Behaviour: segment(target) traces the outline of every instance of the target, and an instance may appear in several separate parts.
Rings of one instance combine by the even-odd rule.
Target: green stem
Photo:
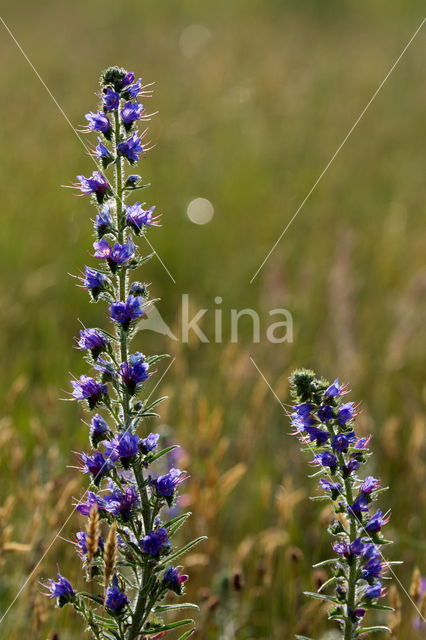
[[[346,607],[347,607],[344,631],[344,640],[352,640],[356,637],[357,623],[352,621],[349,616],[349,610],[355,610],[356,587],[357,565],[357,561],[354,556],[349,570],[348,587],[346,602]],[[350,544],[357,538],[357,523],[355,515],[349,513],[350,521]],[[346,495],[346,500],[347,504],[353,504],[353,495],[351,483],[349,479],[345,479],[344,483]]]

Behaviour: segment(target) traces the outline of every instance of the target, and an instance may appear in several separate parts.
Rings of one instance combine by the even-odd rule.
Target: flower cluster
[[[153,408],[160,402],[137,399],[153,372],[152,367],[161,356],[146,356],[138,351],[130,352],[130,345],[148,302],[148,290],[145,284],[130,280],[130,273],[147,259],[139,255],[135,239],[159,220],[153,215],[154,207],[145,207],[139,202],[127,203],[127,198],[144,186],[139,175],[125,175],[126,165],[134,165],[148,149],[137,129],[137,123],[149,118],[139,97],[148,97],[151,93],[134,74],[114,66],[105,71],[101,80],[100,105],[97,111],[86,114],[87,131],[94,131],[100,136],[92,154],[97,167],[90,177],[78,176],[77,189],[91,197],[97,210],[94,225],[93,257],[97,260],[96,268],[86,266],[79,280],[94,302],[104,301],[108,309],[107,315],[112,329],[83,328],[76,339],[76,348],[83,351],[92,371],[72,380],[70,396],[94,413],[89,424],[91,450],[78,454],[80,470],[90,478],[91,487],[76,505],[77,512],[88,519],[84,530],[78,532],[73,543],[86,569],[86,578],[93,582],[89,593],[77,590],[61,575],[45,584],[49,596],[56,599],[59,606],[70,604],[84,617],[87,627],[96,639],[134,640],[147,634],[161,637],[171,629],[192,624],[192,620],[162,622],[162,615],[177,605],[158,604],[171,592],[181,596],[186,578],[174,564],[174,559],[199,542],[200,538],[179,549],[174,542],[174,535],[189,514],[174,515],[170,508],[174,506],[179,485],[188,477],[184,471],[162,464],[173,447],[161,450],[159,433],[142,433],[146,419],[156,415]],[[181,638],[187,638],[193,632],[185,632]]]
[[[300,439],[304,450],[313,453],[312,465],[318,470],[312,475],[319,478],[319,484],[322,494],[314,499],[331,501],[334,509],[335,518],[329,527],[329,532],[335,539],[332,545],[335,557],[320,564],[332,566],[333,575],[323,586],[319,593],[309,595],[323,599],[331,603],[329,618],[338,622],[342,628],[344,640],[351,640],[369,632],[387,628],[383,627],[360,627],[368,609],[390,609],[377,601],[386,595],[383,581],[387,579],[386,572],[389,562],[385,562],[380,547],[387,542],[382,535],[382,529],[389,519],[389,514],[375,508],[376,497],[383,491],[379,480],[373,476],[359,477],[358,472],[370,455],[368,451],[369,438],[357,438],[354,428],[354,420],[357,414],[357,405],[343,400],[349,389],[337,379],[332,383],[318,377],[310,370],[294,371],[290,379],[292,395],[295,404],[291,408],[291,421],[294,434]],[[331,585],[335,587],[335,595],[326,595],[321,592]]]

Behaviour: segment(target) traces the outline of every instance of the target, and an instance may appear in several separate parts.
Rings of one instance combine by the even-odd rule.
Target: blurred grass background
[[[209,534],[209,544],[188,559],[191,575],[189,595],[202,602],[198,638],[282,640],[299,633],[323,638],[322,611],[300,595],[325,579],[309,565],[328,556],[327,513],[307,499],[314,489],[280,406],[250,362],[251,354],[282,401],[288,401],[286,377],[295,366],[307,366],[351,382],[354,398],[364,401],[359,431],[374,434],[372,470],[391,486],[382,503],[394,510],[388,534],[398,542],[388,553],[406,563],[396,571],[407,590],[416,565],[425,574],[425,531],[424,334],[426,277],[424,251],[425,32],[421,32],[253,284],[250,279],[424,16],[422,2],[234,0],[163,2],[23,2],[5,6],[2,16],[74,125],[83,124],[83,114],[95,107],[96,82],[103,67],[118,63],[157,83],[151,109],[160,111],[150,128],[157,147],[143,164],[143,178],[153,186],[143,195],[163,213],[163,226],[149,237],[175,279],[175,285],[155,258],[146,266],[145,277],[159,297],[162,316],[173,328],[179,325],[181,293],[189,293],[192,306],[211,309],[202,328],[212,337],[214,297],[223,297],[224,343],[179,345],[152,333],[141,333],[134,346],[146,352],[168,351],[177,358],[159,389],[170,397],[162,409],[161,430],[184,445],[184,462],[192,473],[185,499],[193,509],[192,532]],[[81,357],[71,347],[80,319],[88,326],[99,325],[101,308],[90,304],[66,273],[77,273],[89,258],[91,205],[59,187],[92,170],[90,158],[4,28],[0,24],[2,65],[1,136],[2,222],[0,229],[2,331],[0,337],[1,448],[0,517],[1,566],[0,608],[5,611],[68,515],[73,496],[81,494],[82,478],[66,465],[75,464],[72,452],[87,445],[78,407],[58,401],[68,387],[68,372],[83,373]],[[39,579],[53,574],[57,562],[71,580],[79,583],[79,562],[69,546],[58,539],[0,626],[0,638],[74,638],[81,625],[68,611],[55,612],[37,595]],[[262,332],[261,344],[251,345],[249,322],[238,345],[229,344],[229,309],[256,308],[266,323],[269,308],[286,307],[294,317],[294,343],[271,346]],[[198,196],[210,199],[216,213],[208,225],[194,225],[186,215],[187,204]],[[400,638],[416,640],[425,634],[411,628],[416,611],[399,586],[403,609]],[[71,536],[79,521],[73,516],[62,535]]]

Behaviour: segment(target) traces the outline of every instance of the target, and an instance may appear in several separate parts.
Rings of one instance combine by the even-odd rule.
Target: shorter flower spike
[[[340,625],[345,640],[358,638],[361,623],[365,615],[385,593],[381,582],[385,567],[380,546],[386,542],[381,536],[382,528],[390,518],[379,510],[372,512],[372,506],[376,499],[381,486],[379,480],[372,476],[360,479],[356,473],[367,460],[369,438],[357,439],[353,424],[357,413],[354,402],[343,402],[342,398],[349,390],[336,379],[331,383],[318,377],[310,370],[294,371],[290,379],[290,386],[294,403],[291,416],[294,433],[300,440],[304,449],[310,449],[313,455],[313,463],[322,467],[322,476],[319,480],[320,487],[332,504],[336,515],[335,519],[329,527],[329,531],[335,539],[331,547],[337,556],[332,564],[334,577],[329,582],[335,584],[336,596],[320,595],[334,605],[329,612],[331,618]],[[363,637],[369,631],[362,628]],[[348,514],[342,519],[342,513]]]

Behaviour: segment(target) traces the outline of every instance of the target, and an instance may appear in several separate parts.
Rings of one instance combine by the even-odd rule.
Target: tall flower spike
[[[145,208],[138,202],[126,202],[133,192],[144,187],[138,174],[125,175],[126,167],[134,164],[150,150],[141,142],[145,132],[139,134],[137,124],[148,118],[138,96],[149,97],[151,93],[133,73],[111,66],[101,77],[100,105],[86,116],[88,123],[87,132],[93,132],[99,142],[92,156],[97,166],[90,177],[79,176],[77,187],[83,195],[89,195],[97,210],[94,221],[95,241],[93,245],[96,268],[86,267],[83,275],[78,278],[83,288],[87,289],[93,302],[103,301],[107,305],[106,316],[113,329],[84,328],[77,339],[77,348],[83,351],[92,371],[72,380],[70,397],[94,413],[89,423],[91,451],[80,453],[81,469],[91,481],[85,496],[76,506],[77,512],[89,519],[84,531],[77,532],[75,544],[83,564],[88,568],[86,579],[95,583],[89,592],[75,590],[68,580],[58,573],[58,581],[48,580],[46,595],[56,599],[59,605],[71,604],[84,619],[95,640],[135,640],[155,633],[157,637],[186,625],[192,626],[181,638],[192,635],[193,620],[170,621],[161,619],[170,607],[157,604],[169,594],[182,595],[187,577],[173,567],[173,561],[204,538],[199,538],[178,549],[173,536],[190,514],[172,515],[179,486],[188,476],[185,472],[168,468],[166,463],[171,447],[161,450],[159,444],[160,436],[144,428],[146,418],[155,416],[154,409],[158,402],[139,399],[145,384],[152,374],[150,366],[164,356],[146,356],[138,351],[130,352],[130,346],[149,300],[146,284],[130,281],[130,273],[147,260],[139,254],[135,240],[156,224],[155,207]],[[109,530],[105,543],[105,530],[108,526]],[[186,604],[185,608],[197,607]]]
[[[322,494],[313,499],[331,501],[336,517],[327,529],[334,539],[332,546],[335,557],[316,566],[331,565],[332,576],[323,584],[318,593],[307,593],[313,597],[323,599],[331,604],[328,614],[329,619],[336,621],[342,630],[342,640],[354,640],[374,631],[389,630],[383,626],[362,626],[367,611],[371,609],[392,610],[392,608],[377,603],[386,593],[382,582],[387,579],[386,568],[392,563],[384,560],[380,547],[388,542],[382,535],[382,527],[389,521],[389,515],[374,509],[374,503],[380,492],[384,491],[378,479],[368,476],[361,480],[358,471],[370,455],[367,448],[369,439],[357,437],[354,430],[354,419],[358,413],[354,402],[343,402],[343,395],[347,393],[347,388],[341,385],[337,379],[332,383],[317,377],[311,370],[297,370],[290,376],[290,387],[294,403],[291,414],[291,423],[305,451],[310,451],[313,456],[313,465],[320,468],[313,476],[320,476],[319,483]],[[328,595],[321,592],[333,585],[336,593]]]

